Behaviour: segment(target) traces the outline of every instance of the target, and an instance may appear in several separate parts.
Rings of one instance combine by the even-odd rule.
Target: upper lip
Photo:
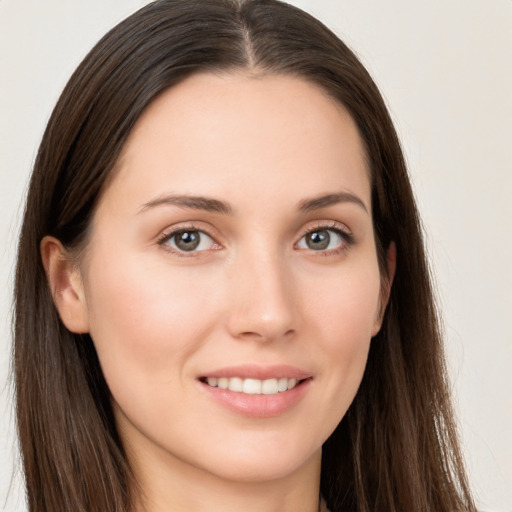
[[[211,377],[216,378],[230,378],[235,377],[244,378],[249,378],[261,380],[276,378],[284,378],[302,380],[311,377],[312,373],[290,365],[263,365],[245,364],[243,365],[231,366],[210,371],[201,376],[205,378]]]

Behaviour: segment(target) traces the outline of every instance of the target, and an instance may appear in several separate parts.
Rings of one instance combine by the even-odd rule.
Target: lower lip
[[[257,394],[247,394],[228,390],[210,386],[206,383],[200,382],[201,387],[218,403],[239,414],[246,417],[257,418],[269,418],[279,416],[290,410],[300,402],[307,392],[311,384],[312,378],[307,378],[295,387],[289,390],[271,395]]]

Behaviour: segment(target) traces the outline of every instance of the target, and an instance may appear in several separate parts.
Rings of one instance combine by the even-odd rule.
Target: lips
[[[216,370],[200,377],[201,388],[216,402],[244,416],[259,418],[273,417],[284,413],[295,406],[306,394],[314,377],[310,373],[288,365],[266,366],[245,365]]]
[[[209,371],[202,376],[202,378],[227,378],[238,377],[244,379],[252,379],[265,380],[275,378],[279,379],[283,378],[301,380],[311,377],[312,373],[290,365],[269,365],[263,366],[251,364],[232,366]]]

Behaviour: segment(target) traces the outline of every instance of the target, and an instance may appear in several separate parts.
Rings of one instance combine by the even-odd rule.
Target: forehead
[[[221,74],[196,74],[161,94],[141,116],[130,135],[119,160],[116,173],[109,188],[124,188],[124,194],[130,194],[130,187],[138,194],[154,194],[156,189],[166,187],[165,192],[180,192],[209,195],[236,196],[237,192],[252,191],[254,197],[278,195],[285,191],[305,195],[309,188],[311,194],[343,189],[369,197],[369,175],[362,141],[354,122],[344,107],[317,86],[302,79],[285,75],[253,76],[241,73]]]

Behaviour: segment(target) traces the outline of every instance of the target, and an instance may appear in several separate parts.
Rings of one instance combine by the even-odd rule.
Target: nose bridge
[[[295,329],[294,299],[293,292],[293,279],[289,268],[286,264],[284,252],[278,248],[278,244],[271,244],[268,239],[259,243],[252,244],[238,254],[234,265],[230,293],[232,298],[229,316],[229,329],[234,337],[255,337],[259,339],[268,341],[281,337]]]

